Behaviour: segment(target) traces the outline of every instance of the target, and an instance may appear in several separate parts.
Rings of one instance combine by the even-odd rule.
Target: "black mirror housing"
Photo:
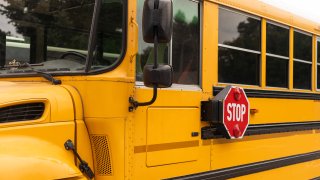
[[[153,66],[154,65],[145,65],[144,70],[143,77],[144,81],[144,85],[147,87],[152,87],[156,84],[159,86],[157,87],[164,88],[171,87],[173,79],[173,70],[171,66],[169,65],[159,65],[158,68],[154,69]]]
[[[172,0],[145,0],[144,4],[143,13],[142,23],[143,37],[144,41],[148,43],[154,43],[154,37],[156,32],[155,29],[157,29],[157,35],[159,44],[160,43],[169,43],[171,39],[172,34],[173,12],[173,7]]]
[[[170,43],[172,34],[173,11],[173,7],[172,0],[145,0],[144,5],[143,11],[142,24],[143,38],[145,42],[150,43],[154,43],[154,65],[145,65],[143,74],[144,86],[153,88],[153,96],[151,100],[146,102],[138,102],[132,97],[129,98],[129,103],[132,105],[128,108],[130,112],[140,106],[148,106],[152,104],[156,101],[157,97],[157,88],[164,88],[171,87],[173,80],[173,68],[169,65],[158,65],[158,43]]]

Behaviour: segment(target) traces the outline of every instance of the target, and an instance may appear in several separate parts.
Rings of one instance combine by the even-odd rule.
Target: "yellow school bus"
[[[320,25],[256,0],[70,0],[66,1],[48,0],[0,0],[0,179],[9,179],[185,179],[318,179],[320,163],[320,37]],[[226,133],[221,107],[225,99],[218,99],[231,87],[247,98],[247,105],[243,106],[246,123],[239,136],[233,137]],[[240,132],[235,125],[233,130]]]

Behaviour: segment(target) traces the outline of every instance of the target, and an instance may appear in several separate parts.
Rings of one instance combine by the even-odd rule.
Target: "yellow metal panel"
[[[158,97],[155,103],[151,107],[162,107],[166,108],[173,107],[171,108],[178,107],[200,107],[201,95],[201,90],[194,91],[190,91],[181,89],[172,90],[174,89],[161,89],[158,93]],[[147,137],[146,133],[147,125],[147,111],[148,107],[140,107],[135,110],[133,114],[134,122],[134,138],[135,146],[141,146],[146,145]],[[136,99],[142,102],[149,101],[152,96],[152,89],[148,88],[137,88],[135,92],[137,94],[135,95]],[[197,117],[198,119],[194,121],[200,122],[200,117]]]
[[[51,122],[66,121],[73,120],[74,118],[73,107],[73,103],[69,92],[65,89],[59,86],[51,85],[46,83],[42,83],[34,82],[33,83],[19,82],[15,83],[11,82],[6,82],[2,81],[0,84],[0,93],[2,96],[0,100],[0,106],[5,106],[22,103],[35,102],[43,102],[48,105],[51,115]]]
[[[134,150],[134,168],[133,179],[160,179],[184,175],[187,174],[210,170],[210,141],[205,141],[205,143],[201,140],[200,136],[191,138],[191,124],[198,129],[197,132],[200,132],[200,114],[199,109],[202,96],[201,89],[195,88],[191,89],[180,87],[180,88],[176,87],[165,89],[160,89],[158,93],[158,98],[156,102],[148,108],[149,107],[140,107],[133,113],[134,133],[134,141],[135,145]],[[147,141],[149,141],[149,137],[147,135],[149,124],[149,116],[148,109],[160,109],[177,111],[181,109],[196,111],[198,115],[191,120],[191,115],[183,113],[173,113],[169,112],[171,121],[166,118],[161,118],[157,116],[157,120],[155,123],[165,122],[171,126],[160,126],[168,128],[164,129],[173,133],[172,138],[166,133],[163,138],[158,136],[159,133],[154,132],[155,139],[159,142],[158,139],[166,142],[148,145],[148,154],[152,153],[155,158],[159,159],[167,159],[172,158],[174,161],[177,155],[178,157],[176,158],[186,158],[184,156],[191,153],[188,149],[192,149],[193,146],[197,146],[197,151],[196,149],[197,156],[196,160],[150,167],[146,165],[147,157]],[[135,96],[139,101],[148,101],[152,96],[152,89],[148,88],[136,87]],[[157,112],[161,116],[167,117],[167,113]],[[188,128],[189,130],[186,136],[182,135]],[[157,128],[157,132],[161,131],[161,129]],[[182,153],[179,154],[175,153],[178,151]],[[188,122],[188,126],[183,124]],[[182,130],[180,126],[185,126]],[[161,164],[165,162],[157,162]]]
[[[72,98],[74,113],[74,117],[75,115],[74,119],[77,120],[83,120],[83,106],[81,97],[77,89],[74,87],[68,85],[64,85],[61,87],[63,87],[69,92],[70,96]]]
[[[294,122],[317,121],[320,119],[319,108],[320,110],[320,102],[312,100],[301,100],[287,99],[255,98],[249,98],[251,109],[257,109],[259,113],[251,114],[250,124],[264,124],[269,123]]]
[[[75,165],[73,152],[65,150],[64,146],[64,142],[69,139],[74,140],[74,122],[60,122],[58,123],[51,123],[31,125],[22,126],[18,127],[0,128],[0,161],[2,165],[0,169],[0,177],[6,179],[58,179],[76,177],[80,177],[83,175]]]
[[[203,27],[202,32],[203,30],[203,36],[202,40],[203,44],[202,53],[202,87],[204,92],[208,92],[211,93],[212,91],[212,86],[217,84],[218,80],[218,5],[210,2],[204,1],[203,4]]]
[[[129,94],[128,89],[130,85],[129,83],[118,82],[102,81],[78,81],[74,82],[67,82],[77,88],[82,98],[84,108],[84,116],[87,117],[97,117],[95,118],[102,117],[100,118],[109,117],[124,117],[128,114],[129,100],[128,102]]]
[[[320,148],[319,134],[313,131],[299,131],[301,132],[282,133],[266,135],[248,136],[241,140],[230,140],[222,139],[214,140],[212,145],[214,162],[212,165],[212,169],[217,169],[245,164],[267,160],[293,155],[306,153],[316,151]]]
[[[264,179],[268,180],[273,179],[291,179],[293,180],[298,179],[296,180],[305,179],[309,179],[318,178],[319,176],[320,160],[317,160],[308,162],[304,163],[301,163],[293,165],[280,168],[272,169],[274,170],[265,171],[249,175],[243,176],[236,178],[232,178],[232,180],[242,180],[240,179],[247,180],[251,180]]]
[[[291,27],[289,31],[290,40],[289,43],[289,90],[293,90],[293,71],[294,65],[293,67],[294,62],[293,64],[294,52],[294,29]]]
[[[200,120],[200,110],[197,108],[180,107],[174,108],[169,108],[153,107],[148,109],[147,114],[148,118],[147,123],[147,133],[148,145],[155,144],[167,143],[185,141],[191,141],[195,139],[191,135],[192,132],[199,132],[200,128],[199,126],[200,122],[197,120]]]
[[[198,108],[189,108],[185,107],[177,108],[155,108],[149,108],[147,112],[148,116],[147,125],[147,144],[146,148],[147,152],[147,166],[154,166],[196,160],[198,157],[198,151],[199,143],[197,139],[199,137],[191,137],[192,132],[200,132],[200,123],[199,119],[200,115],[200,112]]]
[[[154,180],[163,179],[167,178],[180,176],[193,173],[202,172],[210,170],[210,145],[204,145],[200,143],[201,145],[198,150],[199,157],[197,161],[193,161],[181,163],[159,166],[150,167],[146,167],[146,153],[139,153],[135,154],[135,162],[134,160],[135,165],[135,169],[134,175],[131,179],[144,180]],[[169,156],[172,157],[172,155]]]
[[[317,77],[317,36],[313,35],[312,40],[312,77],[311,81],[312,83],[312,90],[315,91],[317,90],[317,79],[316,81]]]
[[[139,29],[138,24],[136,19],[137,15],[135,14],[137,14],[136,9],[137,11],[137,3],[133,1],[129,1],[128,4],[130,8],[129,13],[130,18],[129,16],[130,23],[129,21],[130,31],[131,31],[129,35],[130,39],[131,46],[130,51],[131,49],[130,61],[128,71],[128,76],[131,77],[135,78],[136,66],[136,61],[135,63],[137,52],[138,54],[138,46],[139,36],[138,38]]]
[[[266,19],[262,19],[261,24],[261,60],[260,77],[260,84],[262,88],[265,88],[266,86],[266,42],[266,33],[267,35],[266,28]]]

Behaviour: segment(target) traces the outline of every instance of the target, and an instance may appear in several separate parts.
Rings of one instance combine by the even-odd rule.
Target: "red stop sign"
[[[249,123],[249,115],[250,105],[247,97],[243,89],[243,88],[233,86],[229,86],[224,89],[216,96],[220,101],[221,102],[222,100],[222,122],[227,133],[231,139],[242,138],[245,133]]]

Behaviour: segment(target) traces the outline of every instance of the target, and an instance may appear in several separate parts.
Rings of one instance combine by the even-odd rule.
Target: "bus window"
[[[218,67],[218,81],[224,83],[248,84],[249,85],[259,85],[260,81],[260,71],[261,41],[261,19],[227,9],[223,8],[219,8],[219,38]]]
[[[173,13],[174,17],[173,22],[173,33],[172,42],[168,44],[161,44],[159,48],[159,52],[158,56],[159,60],[159,63],[168,63],[172,65],[174,73],[173,82],[177,84],[192,84],[199,85],[200,53],[200,30],[199,7],[199,2],[195,1],[187,0],[173,0]],[[145,64],[153,64],[153,44],[148,44],[143,41],[142,32],[141,28],[139,30],[139,51],[137,57],[137,72],[136,79],[141,82],[142,78],[142,70]],[[138,12],[142,12],[144,0],[138,0]],[[138,13],[137,17],[140,28],[141,26],[142,18],[142,13]]]
[[[1,43],[5,42],[5,48],[1,44],[0,63],[1,67],[5,66],[8,67],[13,63],[16,65],[29,63],[33,64],[36,63],[40,65],[33,68],[37,70],[51,72],[84,72],[86,59],[88,52],[88,44],[94,5],[95,1],[91,0],[77,1],[79,0],[57,1],[50,0],[46,1],[21,1],[7,0],[2,3],[0,9],[0,18],[2,22],[0,29],[0,33],[4,33],[1,37]],[[122,0],[104,0],[100,8],[100,13],[94,58],[91,70],[105,69],[115,64],[120,57],[123,48],[124,30],[123,32],[124,20],[123,11],[124,5]],[[16,68],[3,68],[0,73],[3,74],[33,73],[27,68],[22,68],[16,71]]]
[[[301,32],[295,31],[294,34],[294,75],[293,73],[294,82],[293,87],[297,89],[311,89],[311,78],[312,58],[312,36]]]
[[[289,70],[288,72],[289,58],[289,27],[285,27],[276,25],[268,22],[267,24],[266,45],[267,58],[266,63],[266,85],[272,87],[279,87],[288,88],[288,76]]]
[[[29,62],[29,60],[33,60],[33,58],[31,56],[31,48],[30,41],[31,43],[31,38],[25,34],[25,35],[20,37],[8,36],[5,37],[5,45],[6,49],[5,58],[6,60],[3,65],[5,64],[9,64],[10,63],[9,60],[15,59],[19,59],[21,63],[25,62]],[[18,54],[17,51],[18,47],[19,49]]]
[[[317,61],[317,89],[320,89],[320,39],[318,36],[317,40],[317,44],[316,42],[317,50],[316,48],[317,52],[317,57],[316,55]]]

